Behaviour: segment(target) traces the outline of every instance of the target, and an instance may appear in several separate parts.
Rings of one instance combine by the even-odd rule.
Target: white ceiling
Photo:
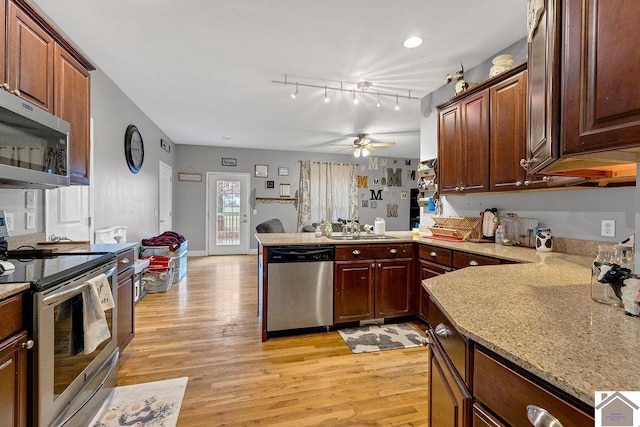
[[[288,75],[288,80],[320,85],[333,85],[351,89],[359,81],[371,81],[373,91],[421,97],[442,85],[446,74],[456,72],[461,61],[468,69],[526,35],[526,0],[270,0],[35,0],[36,4],[176,143],[233,147],[336,153],[343,149],[330,144],[351,144],[356,133],[369,133],[374,140],[398,142],[394,148],[378,148],[380,156],[419,157],[420,101],[400,99],[400,111],[394,111],[395,99],[381,96],[382,108],[376,108],[375,96],[367,95],[359,105],[353,105],[351,92],[328,91],[331,102],[324,104],[324,90],[300,87],[297,100],[290,97],[295,87],[271,83]],[[425,40],[419,48],[405,49],[402,42],[411,35],[419,35]]]

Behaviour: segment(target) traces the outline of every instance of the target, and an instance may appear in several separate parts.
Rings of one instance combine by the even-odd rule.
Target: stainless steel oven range
[[[115,255],[111,253],[94,254],[84,253],[68,253],[42,254],[35,252],[16,251],[8,253],[9,261],[15,266],[14,270],[7,270],[0,277],[0,283],[13,282],[30,282],[30,288],[25,309],[29,334],[34,343],[29,359],[29,425],[41,427],[50,426],[87,426],[117,383],[117,368],[119,353],[115,341],[117,326],[116,306],[103,311],[110,336],[100,342],[94,350],[85,347],[86,314],[83,310],[83,299],[90,290],[88,281],[103,275],[108,282],[113,300],[117,302],[116,264]]]

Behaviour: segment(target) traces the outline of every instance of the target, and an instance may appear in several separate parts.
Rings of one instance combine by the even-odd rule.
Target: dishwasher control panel
[[[332,246],[288,246],[284,247],[272,247],[268,248],[268,254],[267,263],[281,263],[304,262],[334,261],[335,257],[335,248]]]

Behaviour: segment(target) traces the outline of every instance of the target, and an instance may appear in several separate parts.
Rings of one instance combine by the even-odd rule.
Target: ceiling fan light
[[[360,157],[361,151],[360,147],[359,147],[355,149],[354,153],[354,157]]]
[[[362,157],[367,157],[370,153],[370,151],[365,147],[363,147],[362,150],[361,155],[362,153]]]
[[[417,36],[413,36],[406,39],[403,44],[405,48],[412,49],[410,48],[415,48],[421,45],[422,43],[422,39]]]

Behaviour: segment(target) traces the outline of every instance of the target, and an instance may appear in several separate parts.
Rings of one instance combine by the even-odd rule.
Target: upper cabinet
[[[71,42],[29,2],[25,0],[0,0],[0,22],[4,31],[0,31],[0,84],[2,88],[11,92],[36,106],[48,111],[66,121],[70,124],[69,145],[69,172],[71,184],[89,185],[90,136],[89,132],[90,114],[90,72],[96,67],[85,58]]]
[[[564,0],[565,30],[562,70],[569,70],[562,75],[562,102],[561,106],[563,154],[576,154],[615,149],[623,149],[640,146],[640,83],[634,79],[640,72],[640,47],[634,37],[627,36],[636,32],[640,9],[640,2],[632,0],[611,2],[592,0]]]
[[[640,11],[640,3],[632,1],[610,2],[591,0],[545,0],[538,20],[532,21],[529,37],[528,68],[529,73],[528,94],[527,154],[523,160],[523,166],[530,172],[599,178],[624,181],[630,169],[635,174],[635,165],[628,167],[630,163],[640,161],[640,84],[630,77],[640,72],[640,45],[622,35],[633,34]],[[530,0],[531,8],[537,3]]]

